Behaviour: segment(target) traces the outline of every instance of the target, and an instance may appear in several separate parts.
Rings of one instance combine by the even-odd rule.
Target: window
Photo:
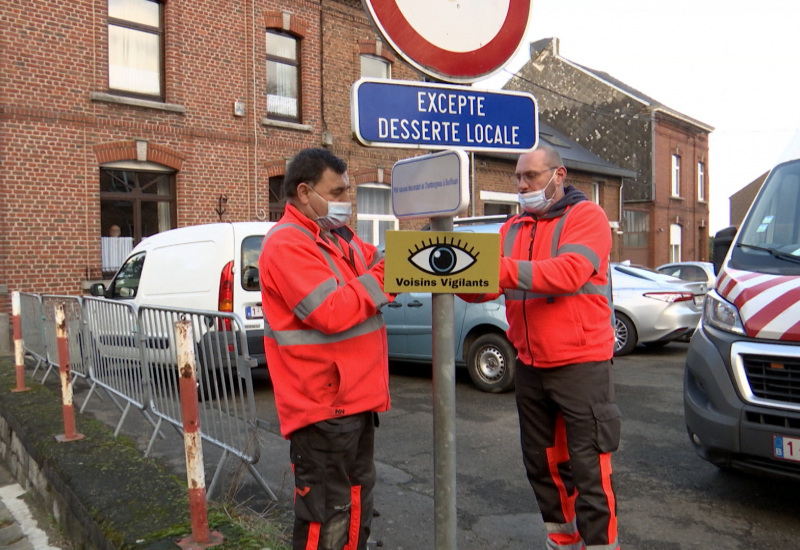
[[[649,235],[649,213],[629,210],[624,210],[623,215],[624,230],[623,237],[623,245],[627,247],[647,247]]]
[[[109,290],[111,298],[121,298],[125,299],[137,297],[136,296],[146,255],[142,252],[130,258],[120,269]]]
[[[384,58],[376,56],[361,54],[361,77],[391,79],[391,64]]]
[[[671,224],[670,229],[670,247],[669,254],[670,252],[669,261],[672,262],[681,262],[681,247],[682,229],[680,225],[675,224]]]
[[[100,172],[101,227],[105,230],[113,225],[119,226],[122,237],[131,237],[135,245],[145,237],[176,227],[176,196],[174,172],[153,163],[118,162],[102,166]],[[147,166],[148,170],[143,170],[141,165]]]
[[[266,62],[267,78],[267,117],[299,122],[301,118],[299,99],[299,41],[293,36],[276,31],[268,30],[266,34],[266,46],[267,58]]]
[[[697,183],[698,181],[697,199],[699,201],[705,201],[705,163],[702,162],[698,162],[697,169]]]
[[[518,203],[487,202],[484,202],[484,215],[488,216],[499,215],[513,215],[519,212]]]
[[[591,185],[591,193],[590,200],[596,204],[600,204],[600,182],[593,182]]]
[[[108,72],[109,90],[122,93],[163,99],[163,30],[162,7],[159,2],[147,0],[108,0],[108,41],[109,51]]]
[[[285,208],[282,198],[282,189],[284,178],[283,174],[279,176],[274,176],[269,178],[269,196],[268,221],[277,222],[283,215]]]
[[[246,290],[256,291],[260,290],[260,283],[258,262],[261,251],[261,247],[264,237],[263,235],[253,235],[243,239],[242,244],[241,257],[242,261],[241,272],[241,287]]]
[[[391,189],[388,185],[378,184],[363,184],[357,186],[357,234],[364,241],[377,245],[385,243],[385,234],[387,230],[398,230],[399,222],[392,213],[391,206]]]
[[[672,170],[671,189],[671,193],[673,197],[681,197],[680,190],[681,192],[680,185],[680,156],[676,155],[672,155]]]

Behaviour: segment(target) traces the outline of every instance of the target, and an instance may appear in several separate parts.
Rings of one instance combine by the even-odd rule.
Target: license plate
[[[704,303],[705,299],[705,295],[695,295],[694,298],[694,303],[697,305],[702,306]]]
[[[246,319],[259,319],[263,318],[262,306],[246,306]]]
[[[775,435],[773,435],[773,453],[774,457],[781,459],[800,462],[800,439],[793,438]]]

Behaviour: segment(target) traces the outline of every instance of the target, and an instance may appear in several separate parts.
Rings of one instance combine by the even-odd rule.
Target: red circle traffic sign
[[[418,69],[440,80],[462,83],[469,83],[485,77],[502,67],[510,60],[523,40],[527,28],[532,0],[362,0],[375,25],[393,49]]]

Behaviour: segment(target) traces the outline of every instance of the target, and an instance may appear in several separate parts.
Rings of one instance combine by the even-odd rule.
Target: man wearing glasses
[[[611,453],[617,449],[620,437],[620,413],[615,401],[611,367],[614,345],[613,314],[609,277],[609,257],[612,239],[609,223],[604,211],[573,186],[564,186],[567,174],[558,151],[548,146],[542,146],[519,157],[514,177],[522,213],[508,220],[501,230],[500,289],[504,294],[509,327],[507,335],[519,354],[514,375],[524,464],[547,530],[547,549],[618,549],[616,499],[612,482]],[[500,294],[462,297],[476,302],[495,298]]]

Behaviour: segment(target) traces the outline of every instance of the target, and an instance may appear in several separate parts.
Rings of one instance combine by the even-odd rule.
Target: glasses
[[[549,171],[554,170],[560,168],[557,166],[540,171],[528,171],[521,173],[515,173],[512,178],[512,181],[518,185],[522,180],[528,185],[532,184],[539,176]]]

